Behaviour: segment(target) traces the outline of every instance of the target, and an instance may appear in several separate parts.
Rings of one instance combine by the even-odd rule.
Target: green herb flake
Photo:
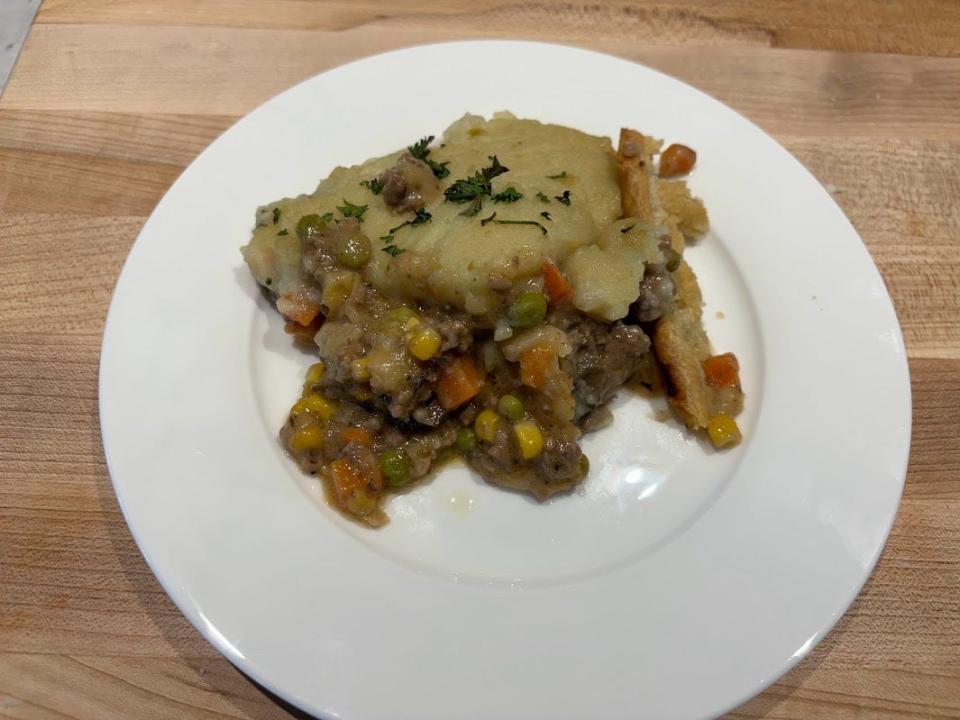
[[[547,220],[550,221],[552,220],[550,213],[546,211],[544,211],[539,214]]]
[[[432,218],[432,214],[422,208],[415,210],[415,216],[412,220],[408,220],[395,227],[388,230],[388,233],[391,235],[402,228],[408,226],[418,226],[430,221]]]
[[[407,149],[413,157],[426,163],[430,168],[436,178],[441,179],[449,175],[449,170],[447,167],[450,161],[438,163],[428,158],[430,153],[429,144],[434,140],[434,136],[431,135],[422,139],[413,145],[407,147]]]
[[[549,198],[542,192],[538,192],[537,195],[538,199],[543,203],[549,203],[551,202]]]
[[[568,175],[566,171],[564,171],[566,170],[562,171],[558,174],[555,175],[545,176],[549,179],[557,180],[561,179],[565,179]]]
[[[283,229],[276,234],[279,236],[285,236],[289,234],[289,230],[285,228]]]
[[[477,214],[480,208],[476,204],[482,201],[482,196],[492,196],[491,180],[496,177],[510,170],[501,164],[496,155],[487,157],[491,162],[490,167],[477,171],[470,177],[457,180],[444,191],[445,200],[459,204],[471,202],[476,207],[475,212],[472,207],[470,213],[460,213],[470,216]]]
[[[264,284],[267,286],[271,286],[273,282],[273,279],[268,277],[268,278],[265,279]]]
[[[425,161],[431,169],[434,175],[438,179],[443,179],[449,175],[449,170],[447,166],[449,161],[438,163],[427,158]]]
[[[334,213],[328,212],[320,216],[320,220],[324,223],[328,224],[332,222],[334,218]]]
[[[541,231],[543,235],[547,235],[548,231],[543,225],[536,221],[530,220],[493,220],[494,224],[509,225],[532,225],[538,227]]]
[[[500,192],[492,195],[492,200],[496,203],[512,203],[517,201],[524,197],[524,195],[518,191],[512,186],[511,186]]]
[[[420,225],[430,221],[432,218],[432,214],[422,208],[415,210],[415,216],[414,220],[409,223],[412,226]]]
[[[405,252],[405,249],[399,248],[395,245],[389,245],[381,249],[393,257],[396,257]]]
[[[277,224],[279,220],[281,215],[281,211],[279,207],[273,207],[272,214],[273,224]]]
[[[494,220],[496,216],[496,211],[489,216],[489,217],[482,219],[481,218],[480,225],[482,226],[486,226],[486,225]]]
[[[413,157],[420,160],[424,160],[430,153],[429,146],[434,139],[435,136],[431,135],[420,140],[407,148],[407,149]]]
[[[392,234],[386,234],[388,235],[380,236],[379,239],[385,243],[392,243],[394,240],[394,235]]]
[[[559,202],[569,207],[571,203],[571,190],[565,190],[562,195],[554,197]]]
[[[360,182],[360,185],[368,189],[375,195],[379,195],[382,191],[384,186],[382,182],[378,178],[374,178],[370,180],[364,180]]]
[[[344,198],[343,200],[344,204],[343,206],[337,206],[337,208],[344,217],[353,217],[363,223],[363,215],[368,209],[368,205],[357,205],[352,203]]]

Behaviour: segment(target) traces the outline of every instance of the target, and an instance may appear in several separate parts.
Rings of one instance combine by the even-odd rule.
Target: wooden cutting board
[[[874,574],[846,616],[810,657],[768,691],[729,714],[729,718],[960,718],[960,289],[960,2],[918,0],[789,2],[680,0],[656,2],[444,0],[347,1],[264,0],[45,0],[0,104],[0,716],[15,718],[276,718],[305,717],[259,689],[220,657],[175,609],[146,568],[121,517],[106,472],[97,419],[97,367],[104,317],[118,271],[142,224],[168,186],[199,151],[241,115],[291,84],[353,58],[426,41],[480,37],[535,38],[591,47],[642,62],[688,81],[741,111],[785,145],[827,186],[865,240],[895,301],[910,358],[914,398],[913,444],[904,497],[889,543]],[[411,96],[430,91],[429,83],[411,80]]]

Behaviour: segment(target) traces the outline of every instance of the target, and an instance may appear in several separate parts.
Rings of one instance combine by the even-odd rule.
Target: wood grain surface
[[[421,42],[477,37],[537,38],[596,48],[654,66],[702,88],[748,116],[785,145],[831,190],[873,254],[896,304],[910,360],[914,406],[913,445],[904,496],[889,543],[863,592],[833,632],[807,659],[763,694],[730,713],[728,718],[960,718],[960,270],[960,4],[954,0],[656,1],[339,0],[45,0],[0,104],[0,717],[46,719],[306,717],[259,689],[218,655],[174,608],[142,561],[119,512],[106,472],[97,417],[97,371],[102,327],[114,282],[130,245],[161,195],[196,154],[238,117],[291,84],[353,58]]]

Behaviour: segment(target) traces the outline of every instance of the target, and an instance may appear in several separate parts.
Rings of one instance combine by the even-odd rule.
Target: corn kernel
[[[319,449],[323,444],[323,434],[320,428],[315,425],[308,425],[298,430],[290,437],[289,444],[291,450],[299,452]]]
[[[416,331],[411,337],[408,343],[408,348],[413,355],[419,360],[426,361],[434,357],[438,354],[441,343],[441,335],[431,328],[424,326]]]
[[[500,421],[498,414],[489,408],[479,413],[475,421],[474,429],[477,436],[480,440],[487,442],[493,442],[496,436]]]
[[[336,405],[331,401],[321,395],[315,393],[311,393],[301,398],[293,407],[290,414],[294,417],[304,413],[308,413],[323,420],[329,420],[334,414],[336,410]]]
[[[311,389],[322,381],[325,373],[325,364],[321,361],[320,361],[310,366],[307,371],[304,384],[305,389]]]
[[[421,324],[420,319],[416,317],[412,317],[403,322],[403,328],[406,332],[410,332],[419,325]]]
[[[707,431],[713,445],[718,449],[731,445],[736,445],[742,440],[742,434],[735,420],[727,414],[719,414],[710,420],[707,426]]]
[[[351,365],[351,375],[354,380],[360,382],[368,380],[370,377],[369,364],[369,359],[364,356],[353,361]]]
[[[540,430],[533,422],[527,421],[523,421],[514,425],[514,433],[520,453],[525,460],[533,459],[539,456],[542,452],[544,443],[542,434]]]

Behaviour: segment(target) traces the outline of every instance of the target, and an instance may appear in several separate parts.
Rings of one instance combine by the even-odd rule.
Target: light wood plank
[[[763,46],[947,56],[960,54],[960,7],[949,0],[902,3],[856,0],[826,0],[798,3],[787,0],[747,0],[719,3],[710,0],[624,3],[614,0],[563,3],[480,0],[433,2],[426,0],[398,0],[385,6],[382,2],[304,2],[300,0],[170,0],[159,4],[153,0],[127,0],[121,4],[109,0],[46,0],[37,21],[43,23],[127,24],[137,26],[176,25],[340,31],[374,23],[403,27],[412,25],[450,32],[464,26],[481,27],[494,36],[517,32],[518,27],[535,36],[581,41],[605,37],[684,44],[753,44]]]
[[[33,152],[0,148],[0,209],[6,213],[41,213],[45,212],[72,213],[80,215],[148,215],[181,171],[182,167],[156,162],[129,162],[86,155],[72,155],[67,153]]]
[[[276,93],[323,70],[367,54],[429,41],[486,35],[478,30],[441,33],[419,29],[392,29],[372,25],[337,33],[209,28],[200,33],[189,27],[137,27],[42,25],[32,31],[18,69],[0,101],[0,109],[241,116]],[[901,57],[728,47],[705,47],[692,54],[687,48],[595,40],[589,45],[644,63],[688,81],[728,103],[774,134],[852,135],[868,133],[896,137],[946,139],[960,135],[960,59]]]
[[[103,159],[156,163],[185,167],[211,142],[239,118],[228,116],[206,115],[155,115],[100,112],[60,112],[0,110],[0,148],[54,154],[92,156]]]

